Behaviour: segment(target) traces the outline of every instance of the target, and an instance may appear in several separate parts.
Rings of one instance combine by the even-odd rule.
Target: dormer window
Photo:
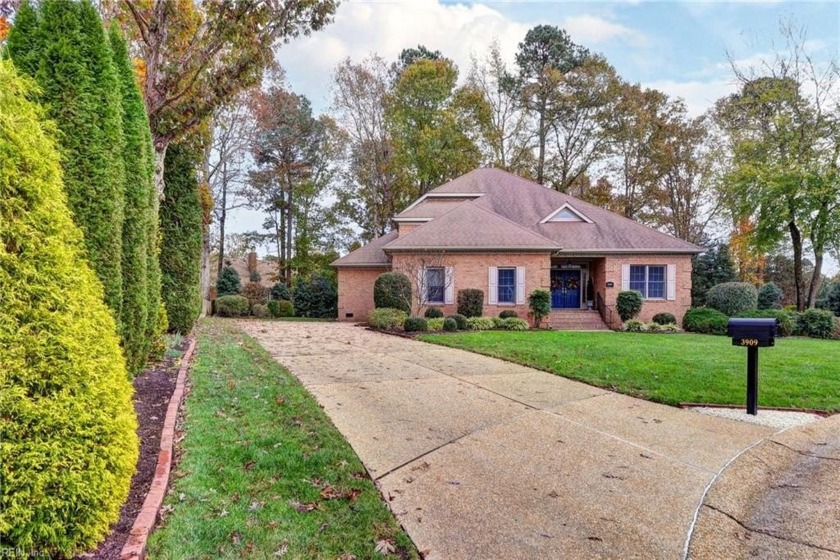
[[[589,218],[569,204],[567,203],[562,206],[550,214],[539,223],[558,222],[575,222],[594,223]]]

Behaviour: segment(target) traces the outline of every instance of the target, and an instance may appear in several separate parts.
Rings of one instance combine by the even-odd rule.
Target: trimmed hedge
[[[670,313],[664,312],[655,314],[652,318],[652,322],[659,325],[676,324],[676,319],[674,315]]]
[[[442,318],[433,318],[427,319],[427,329],[431,331],[442,331],[443,329],[445,319],[441,317]]]
[[[750,309],[755,309],[757,306],[757,292],[754,286],[748,283],[740,282],[727,282],[712,287],[706,294],[706,305],[710,308],[715,309],[728,316],[733,316]]]
[[[445,317],[443,324],[443,330],[447,332],[453,332],[458,330],[458,325],[455,319],[451,317]]]
[[[458,314],[453,314],[447,318],[451,318],[455,321],[458,330],[466,330],[468,327],[467,322],[467,318],[462,315]]]
[[[485,330],[490,330],[496,328],[496,324],[493,318],[485,317],[468,317],[467,320],[467,324],[469,329],[478,331]]]
[[[625,322],[637,316],[642,309],[643,301],[641,293],[637,291],[622,291],[618,293],[616,300],[616,309],[622,321]]]
[[[227,295],[216,299],[216,315],[223,317],[237,317],[248,316],[250,309],[249,301],[244,296],[236,295]]]
[[[171,144],[166,151],[164,176],[166,195],[160,209],[160,226],[162,237],[160,260],[162,276],[162,297],[167,309],[170,331],[188,335],[201,311],[200,266],[203,241],[202,227],[203,213],[196,171],[200,155],[197,151],[185,145]]]
[[[781,309],[782,305],[781,305],[783,294],[782,290],[772,282],[762,285],[757,294],[757,309],[763,310],[768,309]]]
[[[4,550],[37,551],[45,555],[72,557],[93,547],[108,533],[110,524],[118,520],[122,503],[127,496],[138,455],[137,427],[132,401],[132,386],[128,379],[112,313],[103,302],[103,287],[86,259],[82,232],[73,222],[62,185],[58,150],[50,136],[55,129],[32,99],[31,83],[20,78],[8,61],[0,60],[0,307],[0,541]],[[24,22],[34,15],[25,3],[21,10]]]
[[[216,296],[220,297],[228,295],[238,295],[241,291],[241,279],[237,271],[231,266],[225,266],[222,269],[217,279],[216,286],[217,291]],[[292,299],[289,297],[278,297],[277,299]]]
[[[293,317],[295,313],[294,307],[291,301],[285,300],[268,300],[267,306],[272,317]]]
[[[380,275],[376,278],[374,285],[374,303],[376,308],[391,308],[403,310],[407,315],[411,313],[412,293],[412,285],[408,276],[400,272],[388,272]]]
[[[444,313],[440,308],[434,307],[430,307],[424,312],[424,317],[428,319],[435,318],[440,318],[444,317]]]
[[[268,308],[265,304],[256,303],[251,306],[251,314],[255,317],[262,318],[266,318],[270,316],[270,312]]]
[[[527,321],[516,317],[508,317],[500,320],[496,327],[506,330],[519,331],[523,331],[528,330],[529,327]]]
[[[828,310],[815,309],[811,308],[806,310],[799,315],[796,329],[799,334],[814,338],[821,338],[825,339],[832,338],[834,330],[834,317],[832,312]]]
[[[403,326],[405,332],[420,332],[428,330],[428,324],[426,319],[422,317],[410,316],[405,319]]]
[[[377,329],[392,330],[402,326],[408,315],[402,309],[386,308],[376,308],[369,313],[368,320],[369,325]]]
[[[504,310],[499,313],[499,318],[503,319],[512,318],[518,318],[518,313],[514,310]]]
[[[781,337],[791,336],[794,332],[796,325],[794,318],[789,312],[779,309],[750,309],[742,312],[735,316],[739,318],[775,318],[778,322],[778,335]]]
[[[709,308],[691,308],[685,314],[683,320],[683,329],[688,332],[721,335],[726,335],[728,324],[728,317],[719,311]]]
[[[468,318],[482,316],[483,312],[484,292],[479,289],[463,289],[458,291],[457,300],[457,308],[458,314],[462,315]]]

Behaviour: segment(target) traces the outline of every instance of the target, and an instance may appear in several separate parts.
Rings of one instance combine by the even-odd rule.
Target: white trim
[[[406,212],[417,206],[424,201],[430,198],[468,198],[472,199],[484,196],[485,193],[437,193],[431,192],[423,195],[399,213]]]
[[[433,218],[396,218],[395,216],[394,221],[398,223],[427,223],[433,220]]]
[[[672,264],[668,264],[666,272],[666,294],[667,300],[676,300],[676,265]]]
[[[445,287],[444,304],[454,304],[454,268],[448,265],[445,269]]]
[[[628,291],[630,288],[630,264],[622,264],[621,283],[621,291]]]
[[[555,216],[565,210],[568,210],[580,218],[580,220],[590,224],[594,222],[567,202],[552,212],[545,218],[538,223],[542,224],[552,222],[562,223],[563,222],[571,222],[571,220],[552,220]]]
[[[515,278],[516,285],[515,286],[515,302],[518,306],[525,303],[525,275],[526,271],[525,267],[516,267]]]
[[[498,267],[488,267],[488,304],[493,305],[498,305]]]

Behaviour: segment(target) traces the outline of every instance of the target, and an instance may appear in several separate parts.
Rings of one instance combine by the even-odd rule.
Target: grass
[[[688,402],[744,405],[746,390],[746,349],[732,346],[730,337],[689,334],[647,334],[604,332],[541,331],[520,332],[484,331],[444,335],[420,335],[420,340],[476,352],[522,364],[618,392],[672,405]],[[789,407],[834,412],[840,411],[840,369],[837,358],[840,353],[840,342],[802,338],[777,338],[775,347],[759,349],[759,406]]]
[[[148,557],[152,559],[283,558],[303,559],[318,558],[418,558],[414,546],[396,522],[353,450],[298,381],[281,367],[256,342],[224,320],[209,319],[199,323],[197,355],[190,374],[192,388],[185,404],[185,437],[180,445],[183,453],[164,507],[166,514],[162,526],[151,535]]]

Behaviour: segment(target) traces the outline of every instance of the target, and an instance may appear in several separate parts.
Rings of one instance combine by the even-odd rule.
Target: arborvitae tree
[[[35,11],[26,1],[20,8],[20,25],[15,25],[9,34],[7,51],[19,70],[35,78],[41,88],[37,98],[48,110],[48,116],[57,123],[65,190],[74,221],[83,231],[87,257],[105,287],[104,298],[119,323],[122,304],[122,271],[123,177],[121,104],[119,83],[112,59],[111,48],[97,11],[90,3],[67,0],[42,0]]]
[[[149,257],[154,230],[149,225],[158,218],[152,215],[154,193],[152,152],[149,126],[142,96],[136,84],[132,65],[128,56],[127,47],[116,26],[110,26],[109,37],[114,55],[114,61],[121,82],[122,114],[124,139],[123,158],[125,173],[124,191],[125,195],[122,254],[123,301],[122,315],[124,350],[129,371],[136,374],[146,362],[152,338],[149,332],[149,321],[155,322],[155,315],[150,312]],[[155,298],[153,312],[157,314],[157,302],[160,298]]]
[[[185,144],[172,144],[167,151],[165,162],[165,172],[166,196],[160,208],[160,227],[162,235],[160,258],[162,277],[162,296],[166,306],[171,331],[186,334],[190,332],[201,310],[200,271],[202,244],[202,220],[203,214],[197,177],[198,151]]]
[[[0,60],[0,283],[0,527],[0,541],[4,550],[37,551],[46,556],[70,557],[95,545],[108,533],[110,523],[117,521],[139,455],[131,385],[127,378],[112,315],[103,302],[103,288],[87,261],[81,231],[73,224],[62,187],[58,152],[50,136],[52,124],[44,124],[42,110],[28,100],[33,92],[6,61]]]
[[[241,280],[237,271],[231,266],[225,266],[222,270],[217,280],[216,289],[217,287],[217,297],[221,297],[227,295],[238,295],[241,291]]]

